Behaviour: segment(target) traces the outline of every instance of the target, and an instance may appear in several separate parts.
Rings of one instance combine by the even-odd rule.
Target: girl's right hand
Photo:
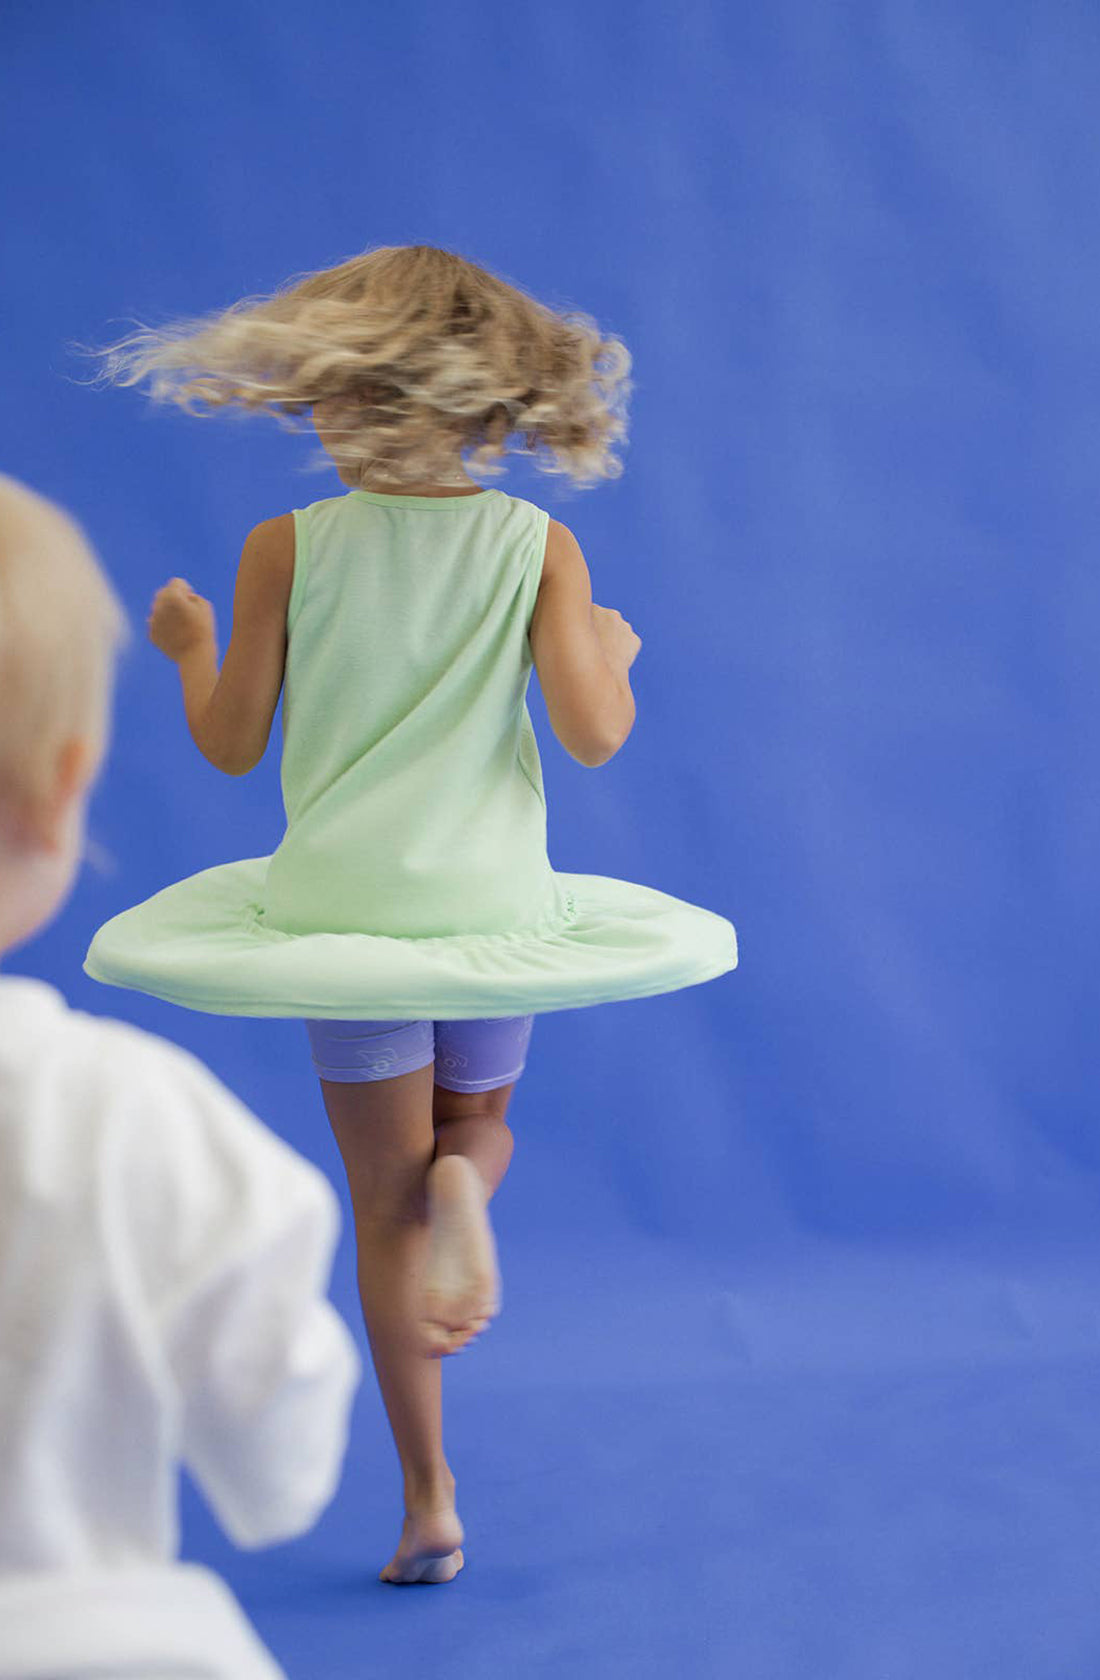
[[[592,610],[593,621],[606,659],[615,669],[629,670],[642,644],[629,622],[615,609],[605,608],[593,603]]]
[[[213,605],[192,589],[185,579],[174,577],[155,594],[147,621],[147,629],[151,642],[170,659],[176,662],[196,644],[217,640]]]

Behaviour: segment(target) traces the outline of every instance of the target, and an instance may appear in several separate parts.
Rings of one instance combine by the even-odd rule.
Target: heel
[[[414,1582],[428,1584],[440,1584],[451,1580],[465,1566],[461,1548],[455,1550],[441,1557],[423,1559],[414,1577],[409,1578]]]

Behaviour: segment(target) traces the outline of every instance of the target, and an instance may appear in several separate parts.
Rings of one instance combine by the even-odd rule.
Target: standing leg
[[[324,1103],[346,1169],[355,1222],[360,1299],[375,1369],[403,1472],[406,1520],[397,1553],[380,1575],[389,1581],[450,1580],[462,1566],[462,1528],[454,1504],[455,1481],[442,1449],[441,1366],[422,1352],[416,1329],[429,1232],[426,1221],[425,1177],[435,1149],[431,1115],[433,1071],[430,1064],[391,1078],[344,1081],[319,1080]]]

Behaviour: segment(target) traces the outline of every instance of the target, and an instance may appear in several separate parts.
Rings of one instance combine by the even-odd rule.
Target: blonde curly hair
[[[198,413],[194,404],[273,412],[282,424],[323,403],[325,450],[348,480],[378,478],[391,483],[461,482],[461,455],[472,473],[496,477],[505,469],[495,464],[509,449],[534,455],[540,471],[568,475],[579,488],[621,476],[622,464],[610,451],[615,440],[625,439],[631,355],[619,337],[605,335],[584,312],[555,310],[454,252],[428,245],[375,247],[327,269],[291,279],[270,296],[246,298],[221,311],[156,329],[145,327],[91,354],[102,359],[98,382],[132,385],[151,375],[150,395]],[[329,465],[321,455],[311,465]]]

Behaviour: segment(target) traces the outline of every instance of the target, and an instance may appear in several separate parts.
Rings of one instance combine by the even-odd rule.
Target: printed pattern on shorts
[[[434,1062],[436,1081],[445,1088],[480,1092],[515,1080],[523,1070],[533,1027],[534,1015],[520,1017],[449,1020],[372,1021],[337,1019],[306,1019],[314,1067],[320,1077],[343,1082],[359,1082],[392,1078]]]
[[[522,1071],[533,1027],[533,1015],[512,1018],[488,1019],[476,1023],[478,1034],[463,1033],[460,1029],[470,1027],[473,1023],[441,1021],[435,1023],[435,1061],[437,1071],[450,1081],[483,1084],[488,1077],[497,1077],[502,1083],[505,1074]],[[488,1074],[483,1070],[489,1054],[496,1071]],[[471,1053],[471,1040],[476,1046],[476,1054]]]

